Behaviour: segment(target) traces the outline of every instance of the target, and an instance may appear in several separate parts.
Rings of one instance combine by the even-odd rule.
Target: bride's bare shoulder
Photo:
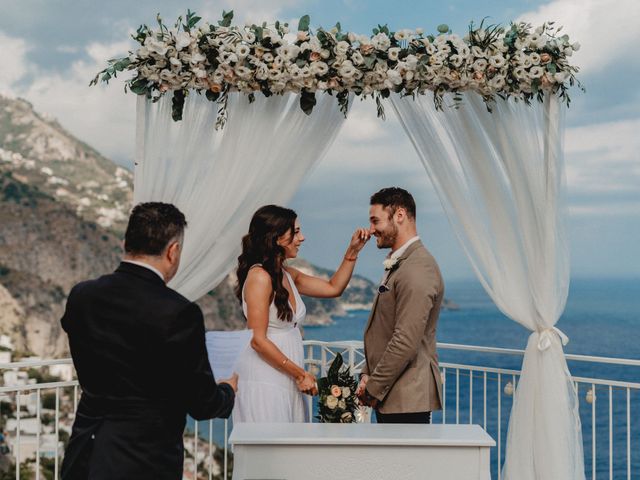
[[[260,265],[253,265],[250,269],[247,275],[245,284],[245,288],[267,288],[271,289],[271,278],[269,273]]]

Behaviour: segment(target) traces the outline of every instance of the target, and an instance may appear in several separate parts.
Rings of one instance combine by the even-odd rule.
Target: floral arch
[[[513,23],[507,28],[472,24],[464,37],[453,34],[445,24],[429,35],[420,29],[391,31],[387,26],[377,26],[369,36],[342,31],[340,24],[330,29],[309,29],[309,16],[303,16],[292,34],[286,23],[232,26],[233,12],[225,12],[217,24],[205,24],[191,11],[170,29],[159,17],[157,29],[142,25],[133,36],[140,46],[126,57],[111,60],[91,83],[108,82],[120,72],[133,71],[124,88],[138,94],[136,165],[134,185],[134,201],[162,200],[174,203],[186,213],[190,223],[181,268],[172,285],[193,300],[210,290],[228,274],[238,253],[239,241],[255,208],[267,203],[287,203],[310,168],[322,158],[338,133],[354,97],[374,98],[379,118],[390,105],[410,139],[437,192],[452,225],[481,283],[502,312],[531,331],[511,414],[503,474],[509,480],[585,479],[578,403],[562,348],[568,338],[555,326],[566,304],[569,281],[569,257],[563,219],[563,149],[564,115],[578,68],[569,61],[579,47],[551,21],[535,28],[527,23]]]

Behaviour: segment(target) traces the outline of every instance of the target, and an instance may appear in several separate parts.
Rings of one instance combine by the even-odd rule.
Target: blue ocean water
[[[640,279],[572,279],[566,310],[557,325],[571,340],[565,348],[566,353],[634,359],[640,359]],[[586,476],[591,479],[594,462],[597,476],[608,477],[610,469],[614,478],[627,478],[627,434],[632,438],[631,463],[633,477],[640,475],[640,391],[606,387],[595,387],[596,400],[595,407],[584,400],[589,386],[579,388],[580,406],[585,452]],[[437,337],[439,342],[496,347],[524,349],[529,335],[526,329],[501,314],[476,280],[447,282],[445,295],[459,306],[459,310],[445,311],[441,313]],[[456,378],[455,372],[448,372],[445,383],[448,424],[456,419],[455,399],[457,394],[463,404],[473,397],[473,419],[469,415],[469,407],[460,409],[458,419],[460,423],[485,423],[483,378],[479,376],[470,380],[468,372]],[[513,379],[489,375],[487,391],[486,429],[494,439],[500,438],[500,459],[504,460],[504,447],[512,397],[503,393],[504,385]],[[305,327],[305,339],[329,341],[346,340],[361,340],[369,312],[357,311],[343,317],[336,317],[333,325],[322,327]],[[522,357],[516,356],[442,350],[438,353],[442,362],[505,368],[519,371]],[[568,362],[572,375],[589,378],[603,378],[631,382],[640,382],[640,367],[625,367],[577,362]],[[217,421],[213,436],[218,442],[222,441],[222,426]],[[492,455],[492,471],[495,479],[499,459],[496,450]],[[630,419],[629,432],[627,425],[627,395],[629,395]],[[592,454],[594,431],[597,454],[594,461]],[[434,415],[434,422],[442,422],[442,412]],[[502,414],[498,423],[498,397]],[[610,417],[609,410],[610,399],[613,409]],[[610,457],[610,436],[613,441]],[[596,422],[591,423],[594,411]]]

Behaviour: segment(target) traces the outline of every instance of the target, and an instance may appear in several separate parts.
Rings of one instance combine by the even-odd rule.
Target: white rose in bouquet
[[[326,397],[325,403],[328,408],[332,410],[334,410],[338,405],[338,400],[335,396],[331,395],[330,395]]]

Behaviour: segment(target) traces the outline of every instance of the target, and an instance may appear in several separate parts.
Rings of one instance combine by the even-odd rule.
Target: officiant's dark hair
[[[172,240],[182,237],[187,224],[184,214],[172,204],[157,202],[148,202],[136,205],[130,215],[125,235],[124,249],[127,254],[157,256],[161,254]]]
[[[371,196],[370,205],[379,204],[386,208],[390,207],[390,218],[399,207],[404,208],[410,218],[416,220],[416,205],[413,196],[407,191],[398,187],[388,187],[380,190]]]
[[[283,264],[286,258],[284,248],[276,244],[279,238],[289,232],[292,240],[295,233],[295,222],[297,215],[293,210],[275,205],[267,205],[258,209],[254,214],[250,222],[249,231],[242,239],[242,252],[238,259],[238,267],[237,272],[238,282],[235,293],[239,301],[242,302],[242,292],[248,273],[252,266],[260,264],[264,270],[270,274],[273,291],[273,300],[278,312],[278,316],[281,320],[292,321],[293,312],[289,304],[289,293],[283,285]]]

